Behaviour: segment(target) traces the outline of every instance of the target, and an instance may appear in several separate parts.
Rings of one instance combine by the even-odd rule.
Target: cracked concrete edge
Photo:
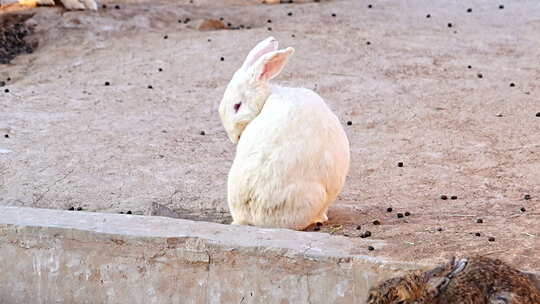
[[[0,207],[0,273],[13,275],[0,276],[0,299],[7,299],[11,303],[85,302],[144,303],[338,303],[362,303],[371,285],[405,271],[425,267],[412,263],[404,263],[377,257],[377,251],[384,248],[384,241],[355,239],[318,233],[228,225],[158,217],[96,213],[15,207]],[[375,246],[377,250],[368,252],[367,245]]]

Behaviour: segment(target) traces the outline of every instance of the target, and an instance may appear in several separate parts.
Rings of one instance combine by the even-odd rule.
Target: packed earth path
[[[501,259],[523,269],[540,271],[540,70],[538,38],[540,31],[540,6],[536,0],[451,2],[447,1],[300,1],[271,5],[253,1],[105,1],[98,12],[82,11],[66,12],[62,7],[39,7],[30,11],[36,14],[25,22],[36,26],[30,38],[40,41],[31,54],[20,54],[8,64],[0,64],[0,205],[118,213],[147,214],[150,206],[157,204],[185,218],[229,223],[225,186],[235,149],[226,136],[216,110],[225,87],[249,50],[259,41],[271,35],[278,39],[282,47],[293,46],[297,51],[275,83],[313,89],[323,97],[342,122],[351,143],[351,166],[344,190],[329,211],[329,223],[308,229],[353,238],[383,239],[384,245],[358,248],[358,253],[421,263],[439,263],[454,255],[480,254]],[[199,31],[195,24],[202,19],[221,19],[227,30]]]

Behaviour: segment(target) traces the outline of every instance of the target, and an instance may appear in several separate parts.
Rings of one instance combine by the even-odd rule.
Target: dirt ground
[[[254,44],[272,34],[285,46],[294,46],[297,52],[276,82],[315,89],[342,120],[351,143],[351,169],[343,192],[330,210],[330,222],[320,230],[356,238],[370,230],[372,238],[386,240],[388,245],[370,251],[360,247],[358,253],[422,262],[442,261],[450,256],[477,253],[500,258],[522,268],[540,271],[540,116],[540,46],[540,7],[536,0],[505,1],[372,1],[344,0],[265,5],[255,1],[197,1],[105,2],[108,7],[97,12],[65,12],[60,8],[36,8],[33,19],[40,45],[33,53],[19,56],[8,65],[0,65],[0,80],[8,83],[0,89],[0,204],[63,209],[80,207],[88,211],[144,213],[149,205],[156,202],[190,218],[227,222],[226,177],[236,149],[226,137],[216,109],[229,79]],[[196,19],[220,18],[241,30],[199,31],[193,28]],[[398,219],[397,212],[411,214]]]

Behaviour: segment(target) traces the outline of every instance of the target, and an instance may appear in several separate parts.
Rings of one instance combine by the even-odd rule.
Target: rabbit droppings
[[[535,286],[531,278],[527,275],[499,260],[476,256],[468,259],[455,260],[426,272],[413,272],[401,277],[390,279],[371,289],[368,297],[367,304],[540,304],[540,292]]]
[[[228,176],[228,203],[234,224],[268,227],[277,227],[301,230],[314,223],[327,221],[327,209],[342,189],[349,167],[349,143],[345,132],[338,119],[327,106],[321,97],[311,90],[300,88],[289,88],[268,84],[270,80],[279,74],[294,51],[291,47],[278,51],[278,42],[272,36],[261,42],[250,51],[241,68],[236,71],[227,87],[219,108],[219,113],[226,132],[231,141],[237,144],[236,154]]]

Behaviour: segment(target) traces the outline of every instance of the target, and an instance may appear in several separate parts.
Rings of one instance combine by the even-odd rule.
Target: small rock
[[[152,85],[148,85],[148,89],[153,89],[153,86]]]
[[[372,4],[369,4],[368,7],[370,9],[373,7]]]
[[[10,91],[10,90],[6,88],[4,91],[5,93],[9,93]]]
[[[361,238],[366,238],[371,237],[372,233],[369,231],[365,231],[361,236]]]
[[[268,31],[272,31],[272,27],[268,27],[267,29]]]
[[[226,29],[225,25],[222,21],[213,19],[203,19],[197,22],[196,28],[197,30],[206,31],[217,30]]]
[[[536,117],[540,117],[540,112],[537,112],[536,115]]]
[[[168,39],[168,35],[164,35],[166,36],[163,36],[163,39]]]
[[[161,72],[164,70],[162,68],[158,68],[158,71]]]

